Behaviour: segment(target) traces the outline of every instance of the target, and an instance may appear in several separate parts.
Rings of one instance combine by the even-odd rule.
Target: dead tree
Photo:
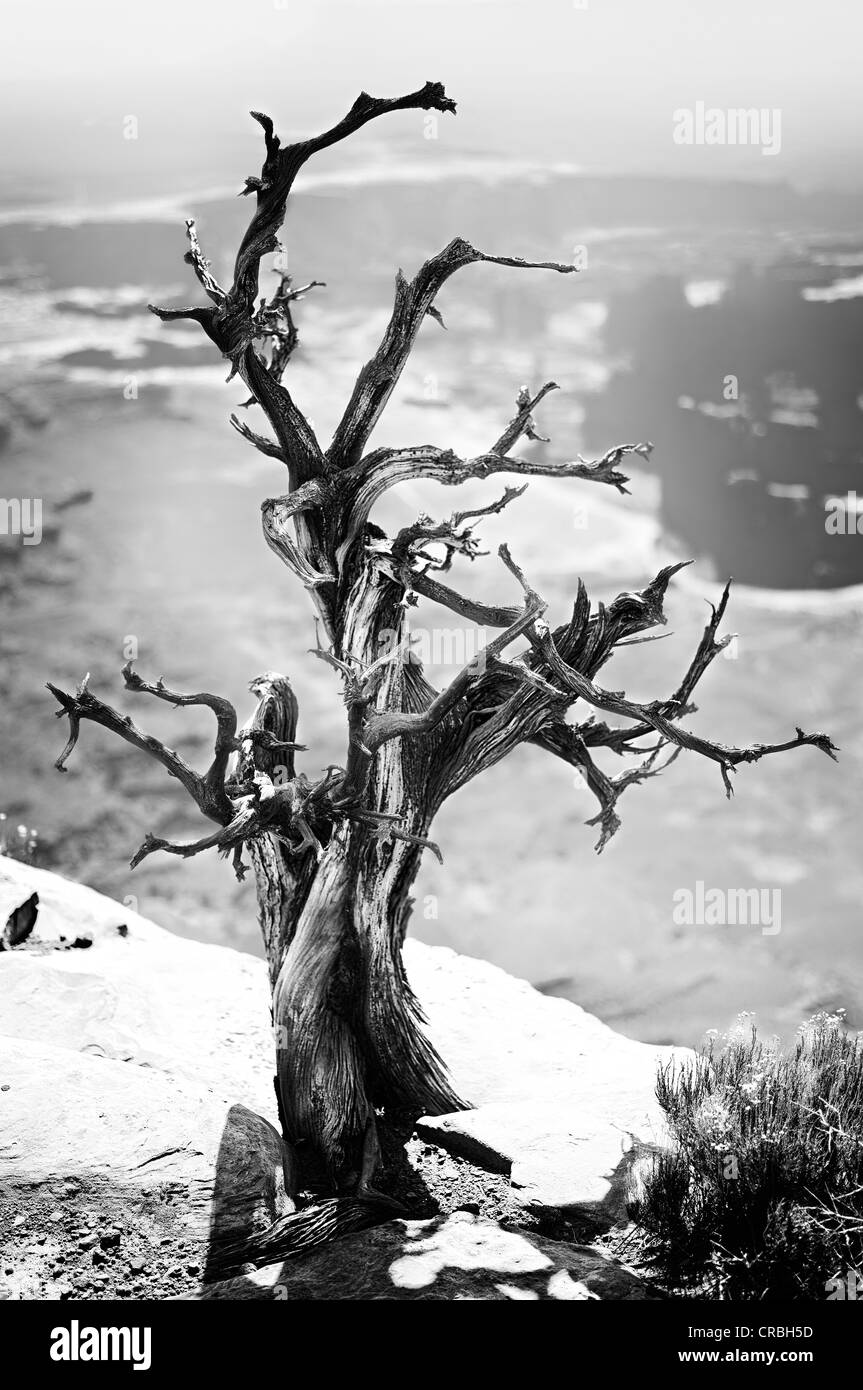
[[[645,588],[593,608],[580,580],[570,618],[553,627],[544,618],[546,605],[504,545],[499,553],[513,596],[501,607],[480,603],[441,580],[456,556],[476,556],[475,521],[512,503],[524,489],[510,486],[490,505],[435,521],[426,516],[388,537],[369,518],[377,499],[407,479],[432,479],[447,487],[497,474],[583,479],[626,492],[625,455],[649,455],[649,443],[619,444],[595,461],[543,462],[519,450],[519,441],[537,439],[533,412],[555,383],[518,394],[516,413],[485,453],[467,459],[436,445],[365,449],[428,315],[439,320],[435,297],[451,275],[478,262],[567,273],[575,267],[483,253],[458,237],[424,264],[412,281],[396,275],[394,308],[380,345],[361,371],[329,447],[324,448],[283,380],[297,339],[291,305],[302,294],[284,274],[272,299],[258,298],[262,259],[280,249],[278,238],[294,178],[309,158],[388,112],[415,109],[455,112],[440,83],[390,101],[361,94],[343,120],[317,138],[282,147],[268,116],[252,113],[264,132],[266,155],[260,177],[245,180],[256,205],[227,289],[217,282],[189,221],[187,259],[210,302],[204,306],[152,310],[163,320],[192,319],[200,324],[268,419],[271,435],[231,419],[248,443],[286,466],[286,492],[262,503],[264,539],[311,596],[321,631],[316,653],[339,677],[347,713],[346,760],[316,776],[294,770],[298,706],[288,680],[271,672],[251,684],[260,702],[251,725],[241,729],[231,703],[212,694],[180,694],[124,668],[126,690],[178,705],[208,706],[217,718],[213,762],[202,773],[81,685],[73,695],[51,686],[71,729],[57,767],[63,768],[84,719],[101,725],[159,761],[183,786],[215,828],[195,843],[173,844],[149,834],[131,864],[157,851],[188,857],[212,848],[229,857],[241,877],[246,854],[255,872],[262,932],[270,969],[280,1115],[286,1141],[307,1141],[325,1161],[335,1191],[367,1193],[378,1155],[375,1108],[438,1114],[464,1107],[426,1035],[400,959],[411,908],[410,892],[424,851],[439,852],[428,836],[435,814],[448,797],[525,742],[578,768],[598,801],[599,851],[618,828],[617,800],[630,785],[655,776],[684,748],[716,762],[729,795],[732,772],[768,754],[811,744],[834,756],[828,736],[802,732],[781,743],[738,748],[716,743],[684,726],[696,684],[728,639],[716,636],[728,599],[727,586],[679,686],[667,697],[641,704],[596,682],[612,653],[665,622],[662,599],[678,564],[662,569]],[[422,596],[497,634],[444,691],[434,690],[405,645],[406,610]],[[593,758],[597,748],[632,758],[628,771],[609,777]],[[618,717],[611,725],[589,710]]]

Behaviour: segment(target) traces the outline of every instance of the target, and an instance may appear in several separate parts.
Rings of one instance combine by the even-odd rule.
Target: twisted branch
[[[756,744],[749,747],[740,748],[711,741],[675,726],[663,711],[662,702],[642,704],[627,699],[622,692],[610,692],[594,685],[589,679],[561,659],[546,625],[537,623],[527,636],[552,675],[565,688],[595,707],[627,718],[656,730],[669,742],[718,762],[728,798],[734,793],[729,776],[740,764],[754,762],[767,755],[806,745],[816,746],[835,761],[836,747],[824,733],[805,734],[798,726],[794,739],[775,744]]]
[[[216,716],[217,728],[213,762],[202,780],[206,803],[202,808],[210,817],[223,821],[233,816],[234,807],[225,790],[225,782],[230,756],[238,749],[237,732],[237,713],[231,702],[224,698],[207,693],[185,695],[169,690],[161,678],[154,684],[146,682],[134,671],[131,660],[121,669],[126,689],[138,693],[147,694],[171,704],[175,707],[200,706],[211,709]]]
[[[81,720],[90,720],[118,735],[133,746],[155,758],[165,767],[170,776],[177,779],[204,813],[214,819],[220,819],[213,806],[209,806],[208,793],[204,778],[191,768],[179,754],[137,727],[129,716],[124,716],[110,706],[105,704],[89,692],[89,674],[84,677],[73,696],[47,681],[46,685],[62,708],[56,712],[58,718],[67,716],[69,720],[69,735],[67,743],[54,765],[58,771],[65,772],[68,759],[77,744]]]
[[[473,479],[484,479],[499,473],[527,476],[542,476],[562,479],[573,478],[610,485],[625,494],[628,477],[617,469],[624,454],[633,453],[648,458],[653,446],[649,442],[615,446],[598,460],[590,461],[547,462],[492,453],[464,459],[451,450],[429,445],[400,449],[383,448],[370,454],[343,475],[349,484],[352,500],[341,552],[351,543],[367,520],[373,506],[389,489],[403,482],[426,479],[448,486],[456,486]]]
[[[334,434],[327,456],[341,467],[349,467],[359,462],[362,451],[400,376],[425,317],[432,309],[435,296],[453,273],[468,265],[481,262],[521,269],[547,269],[562,273],[573,273],[577,267],[549,261],[534,262],[515,257],[493,256],[477,250],[465,239],[456,237],[444,250],[424,264],[414,279],[408,283],[400,270],[396,276],[394,309],[382,340],[375,354],[361,370],[348,405]]]
[[[661,739],[640,765],[616,778],[609,778],[594,762],[578,729],[557,721],[546,727],[531,739],[532,743],[550,752],[578,770],[588,787],[600,803],[600,812],[585,823],[590,826],[601,825],[601,834],[595,846],[596,853],[601,852],[620,827],[621,821],[616,812],[617,800],[629,786],[638,784],[664,771],[679,755],[681,747],[674,747],[666,760],[657,765],[657,759],[665,744]]]

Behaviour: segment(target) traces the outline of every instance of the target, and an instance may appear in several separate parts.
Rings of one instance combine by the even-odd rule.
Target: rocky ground
[[[597,1239],[625,1222],[624,1189],[633,1165],[663,1138],[653,1090],[656,1063],[671,1052],[625,1040],[568,1001],[546,997],[486,963],[411,942],[406,951],[409,973],[459,1092],[475,1102],[469,1112],[393,1123],[387,1133],[379,1186],[404,1204],[406,1217],[348,1236],[303,1256],[219,1282],[212,1250],[266,1228],[289,1209],[271,1079],[266,970],[262,962],[236,951],[181,939],[82,886],[0,855],[0,923],[6,923],[0,960],[0,1287],[5,1298],[564,1298],[638,1298],[650,1296],[636,1276],[605,1254]]]

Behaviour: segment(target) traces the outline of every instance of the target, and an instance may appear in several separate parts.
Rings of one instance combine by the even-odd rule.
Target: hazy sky
[[[460,106],[457,120],[443,120],[438,142],[423,139],[421,116],[404,113],[362,137],[351,157],[368,157],[382,138],[428,161],[490,150],[533,160],[564,160],[598,171],[785,178],[806,184],[863,184],[863,83],[859,78],[863,8],[846,0],[721,0],[338,0],[76,0],[5,0],[3,11],[0,188],[4,202],[26,194],[92,197],[230,180],[259,167],[259,133],[245,114],[251,106],[270,112],[284,137],[338,119],[362,87],[382,96],[410,90],[428,78],[442,81]],[[781,111],[781,150],[770,158],[755,147],[674,144],[672,112],[700,103],[717,108],[745,107]],[[138,120],[138,140],[123,140],[123,120],[131,114]]]

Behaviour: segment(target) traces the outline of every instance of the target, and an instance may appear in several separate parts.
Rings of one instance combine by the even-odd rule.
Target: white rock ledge
[[[127,1221],[145,1262],[176,1237],[188,1270],[205,1270],[209,1231],[216,1212],[223,1228],[262,1227],[286,1209],[274,1092],[267,975],[263,961],[232,949],[182,939],[88,888],[0,856],[0,931],[9,913],[37,891],[40,912],[30,941],[0,954],[0,1209],[0,1221],[27,1201],[59,1229],[65,1220],[80,1226],[82,1202]],[[423,1119],[417,1128],[425,1139],[510,1177],[515,1200],[530,1212],[570,1214],[602,1228],[621,1218],[624,1177],[635,1156],[663,1142],[662,1118],[654,1096],[657,1063],[675,1052],[625,1039],[571,1002],[542,996],[527,984],[484,962],[409,940],[405,951],[409,977],[427,1015],[430,1035],[450,1069],[457,1091],[476,1108],[463,1113]],[[485,1221],[469,1237],[466,1221],[439,1218],[434,1223],[388,1223],[389,1236],[367,1231],[337,1244],[364,1249],[376,1267],[401,1239],[411,1246],[406,1275],[416,1276],[418,1251],[460,1250],[472,1241],[491,1251],[510,1235]],[[12,1276],[0,1275],[8,1296],[63,1297],[63,1276],[45,1273],[60,1246],[39,1237],[16,1251]],[[535,1280],[525,1292],[499,1293],[500,1278],[478,1282],[485,1292],[433,1293],[429,1297],[548,1297]],[[276,1279],[263,1279],[220,1297],[303,1297],[302,1292],[262,1294]],[[528,1242],[520,1254],[557,1278],[556,1255]],[[594,1293],[575,1275],[576,1293],[558,1277],[562,1297],[636,1297],[632,1292]],[[406,1290],[355,1292],[345,1297],[406,1297]],[[600,1260],[595,1251],[571,1257],[583,1272]],[[612,1287],[600,1269],[596,1287]]]
[[[408,974],[428,1017],[430,1034],[449,1067],[457,1092],[476,1107],[463,1113],[423,1118],[418,1127],[421,1135],[485,1166],[510,1174],[520,1202],[534,1211],[553,1210],[607,1226],[622,1215],[625,1176],[632,1161],[664,1143],[664,1121],[654,1093],[658,1064],[688,1055],[687,1050],[643,1044],[621,1036],[572,1002],[539,994],[532,986],[485,962],[408,941],[406,951]]]

